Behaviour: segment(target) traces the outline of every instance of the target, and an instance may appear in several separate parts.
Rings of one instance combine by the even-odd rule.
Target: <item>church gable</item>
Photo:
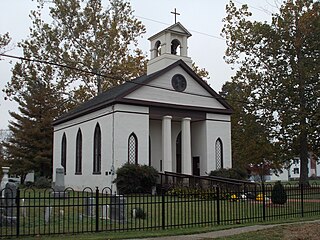
[[[175,67],[168,67],[168,70],[163,72],[152,80],[146,81],[146,83],[140,86],[132,92],[122,98],[122,99],[140,101],[152,105],[153,103],[160,104],[198,108],[214,109],[222,111],[230,111],[230,108],[222,98],[210,88],[210,86],[201,79],[187,66],[181,61],[173,65]]]

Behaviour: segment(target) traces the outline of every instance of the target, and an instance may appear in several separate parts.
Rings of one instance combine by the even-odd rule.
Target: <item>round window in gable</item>
[[[171,84],[172,82],[172,87],[177,91],[182,92],[186,89],[187,85],[187,82],[184,76],[180,74],[176,74],[172,77]]]

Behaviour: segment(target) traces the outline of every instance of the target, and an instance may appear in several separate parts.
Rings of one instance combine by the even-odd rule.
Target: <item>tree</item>
[[[233,108],[234,113],[231,117],[232,155],[233,166],[247,171],[249,166],[261,165],[261,162],[268,161],[273,161],[272,167],[274,172],[278,172],[282,166],[282,159],[279,150],[278,142],[273,142],[269,139],[268,130],[258,117],[251,113],[247,108],[248,102],[240,99],[246,99],[249,97],[251,90],[247,84],[235,80],[232,82],[228,82],[224,84],[220,93],[225,98],[226,98]]]
[[[243,100],[247,102],[244,107],[257,118],[267,131],[268,139],[277,143],[281,147],[283,160],[290,160],[294,156],[299,155],[301,160],[300,183],[307,184],[308,151],[319,152],[319,144],[320,116],[319,111],[320,99],[320,65],[320,47],[319,43],[320,31],[320,3],[309,0],[287,0],[280,8],[279,13],[273,14],[271,23],[248,20],[251,15],[246,4],[238,9],[231,0],[227,7],[227,15],[224,19],[224,27],[221,34],[226,38],[227,46],[225,57],[226,62],[230,64],[236,64],[240,67],[232,81],[238,83],[242,83],[250,87],[250,94]]]
[[[3,54],[6,50],[6,48],[9,44],[11,40],[10,35],[9,37],[9,33],[4,33],[6,34],[0,34],[0,54]]]
[[[102,5],[102,0],[72,0],[68,1],[60,0],[54,0],[49,3],[42,0],[38,0],[38,9],[31,12],[31,18],[33,25],[30,30],[30,38],[21,42],[18,46],[23,48],[24,56],[28,58],[33,58],[68,66],[68,68],[64,67],[52,67],[55,82],[57,82],[65,93],[75,100],[81,102],[96,95],[97,93],[136,77],[142,75],[145,71],[146,60],[140,49],[136,48],[137,40],[145,31],[145,27],[132,15],[133,11],[130,6],[129,2],[118,0],[110,0],[109,6],[105,9]],[[6,88],[6,92],[9,97],[17,93],[26,82],[23,78],[14,76]],[[46,9],[46,4],[50,4],[49,10],[52,23],[46,23],[42,17],[42,11]]]
[[[282,205],[286,203],[287,201],[287,195],[286,191],[284,187],[281,183],[280,181],[277,181],[273,187],[271,194],[271,200],[273,204],[280,204]]]
[[[49,80],[35,79],[30,79],[26,90],[18,97],[16,96],[14,100],[18,102],[19,106],[19,113],[14,112],[10,112],[11,117],[15,120],[9,122],[9,128],[12,133],[8,140],[4,145],[8,154],[8,161],[12,167],[11,172],[20,176],[23,183],[27,173],[33,170],[40,176],[51,177],[52,171],[52,141],[53,137],[52,124],[53,119],[59,114],[61,109],[59,106],[61,102],[59,93],[56,92]]]

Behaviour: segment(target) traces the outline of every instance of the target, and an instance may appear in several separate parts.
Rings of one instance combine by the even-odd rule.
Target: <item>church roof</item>
[[[193,35],[179,22],[176,23],[163,30],[152,36],[147,39],[150,40],[158,36],[163,34],[165,32],[171,32],[173,33],[187,35],[187,37],[189,37]]]
[[[204,81],[182,60],[178,60],[178,61],[163,69],[149,75],[144,75],[135,79],[131,81],[128,81],[121,85],[112,88],[104,92],[64,114],[59,118],[53,122],[53,125],[57,125],[59,124],[76,118],[93,112],[111,105],[118,103],[123,103],[130,104],[130,99],[124,99],[124,97],[142,86],[147,85],[151,81],[177,66],[181,67],[189,74],[205,89],[219,102],[226,108],[224,109],[217,109],[214,111],[211,110],[210,112],[218,112],[224,114],[231,114],[232,112],[231,106],[218,94]],[[132,103],[137,105],[137,101],[132,101]],[[148,103],[149,106],[153,103]]]

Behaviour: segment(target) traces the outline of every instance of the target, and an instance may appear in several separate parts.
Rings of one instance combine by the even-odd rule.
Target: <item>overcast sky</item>
[[[135,15],[146,27],[147,32],[139,42],[139,46],[149,57],[149,47],[148,37],[166,28],[174,23],[174,15],[170,13],[176,8],[178,13],[177,20],[183,24],[192,34],[188,41],[188,55],[199,67],[204,68],[209,72],[210,78],[208,82],[215,91],[219,92],[223,84],[230,79],[234,73],[231,69],[232,66],[226,64],[223,59],[224,53],[226,46],[225,41],[219,36],[223,25],[222,20],[225,15],[225,6],[229,0],[199,0],[195,1],[187,0],[162,0],[158,1],[146,0],[130,0]],[[12,38],[12,50],[7,53],[13,55],[22,56],[21,50],[15,46],[20,40],[28,37],[29,29],[31,22],[29,16],[30,10],[35,9],[36,3],[31,0],[1,0],[0,6],[1,10],[0,19],[0,34],[8,32]],[[271,17],[271,13],[278,11],[273,0],[236,0],[235,3],[239,6],[244,3],[249,5],[249,9],[253,12],[253,19],[261,21],[270,21]],[[5,101],[3,92],[1,90],[0,99],[0,129],[6,129],[10,118],[8,111],[17,111],[17,105],[13,102]],[[3,59],[0,63],[0,87],[2,90],[11,77],[11,71],[14,62],[10,63],[11,59]],[[103,0],[104,4],[109,1]]]

